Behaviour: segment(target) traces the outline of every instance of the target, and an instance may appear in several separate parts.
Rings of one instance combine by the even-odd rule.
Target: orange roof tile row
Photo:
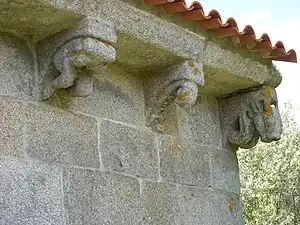
[[[256,37],[253,27],[249,25],[246,26],[243,31],[239,31],[237,24],[234,18],[228,18],[225,23],[222,22],[221,17],[218,11],[214,9],[210,11],[208,15],[205,15],[204,10],[201,4],[197,1],[194,1],[189,8],[184,0],[144,0],[146,4],[155,5],[163,5],[166,12],[171,13],[181,13],[185,20],[194,21],[199,21],[200,25],[203,29],[212,31],[218,38],[231,37],[236,37],[238,41],[241,45],[246,45],[250,51],[258,51],[263,58],[269,58],[276,61],[281,61],[297,63],[297,55],[294,49],[290,49],[287,53],[282,42],[278,41],[273,47],[269,36],[265,33],[259,38]]]

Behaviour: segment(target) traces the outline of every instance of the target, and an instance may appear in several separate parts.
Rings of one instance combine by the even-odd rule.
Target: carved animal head
[[[258,143],[259,139],[263,142],[270,142],[279,140],[281,136],[282,130],[282,124],[280,115],[278,107],[277,95],[275,89],[265,87],[259,90],[247,93],[242,94],[240,98],[241,104],[241,109],[238,114],[236,120],[232,123],[232,128],[229,134],[229,142],[240,147],[245,148],[252,148]]]

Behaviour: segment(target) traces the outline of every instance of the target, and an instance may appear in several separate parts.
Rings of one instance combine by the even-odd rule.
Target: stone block
[[[61,10],[54,6],[54,2],[58,5],[67,5],[71,7],[75,7],[70,2],[51,0],[33,0],[20,2],[19,0],[12,0],[8,1],[1,1],[0,10],[0,30],[6,32],[12,33],[24,38],[32,40],[36,43],[46,37],[56,33],[62,30],[67,28],[83,16],[76,14],[70,10]]]
[[[243,214],[241,203],[239,198],[237,195],[224,192],[219,192],[217,191],[213,193],[212,202],[212,223],[210,224],[219,225],[244,225]]]
[[[163,180],[165,181],[184,184],[193,185],[204,187],[210,187],[210,172],[209,155],[211,150],[207,147],[202,146],[166,136],[162,136],[159,140],[160,156],[160,173]]]
[[[177,192],[175,184],[144,182],[142,192],[142,200],[144,213],[143,214],[144,224],[150,224],[148,225],[157,224],[163,224],[168,225],[175,224],[180,214],[180,207],[179,202],[177,198]]]
[[[181,215],[177,224],[188,225],[206,225],[211,224],[211,220],[212,216],[211,211],[211,199],[212,195],[210,190],[187,186],[178,186],[178,195],[179,203],[181,210]]]
[[[241,109],[242,109],[242,95],[238,95],[228,99],[221,99],[220,102],[220,112],[221,124],[223,132],[223,147],[227,148],[231,148],[235,147],[237,151],[238,147],[236,146],[230,146],[229,141],[229,136],[232,129],[233,123],[231,122],[237,119]]]
[[[65,32],[62,32],[62,40],[66,41],[69,40],[80,37],[92,37],[100,40],[104,42],[112,44],[117,42],[117,36],[114,25],[113,23],[106,21],[100,18],[95,17],[91,17],[87,16],[89,17],[84,18]]]
[[[222,146],[222,136],[219,116],[219,112],[218,103],[216,99],[212,97],[203,96],[199,96],[197,101],[195,105],[185,110],[180,109],[179,119],[179,131],[181,138],[188,139],[200,144],[204,144],[216,146]]]
[[[13,36],[8,35],[0,33],[0,95],[13,97],[23,99],[34,99],[34,68],[34,63],[26,42],[19,39]]]
[[[10,99],[6,99],[2,98],[0,101],[0,129],[1,133],[0,138],[0,155],[7,155],[19,157],[22,157],[23,153],[23,129],[24,125],[22,109],[22,103],[14,101]]]
[[[118,47],[120,54],[118,53],[119,62],[138,68],[142,67],[150,71],[157,67],[161,67],[172,64],[177,60],[194,58],[198,60],[203,57],[204,39],[203,35],[193,33],[179,27],[174,24],[159,18],[162,14],[158,16],[152,14],[153,10],[149,13],[145,13],[145,4],[139,1],[133,1],[105,0],[99,1],[94,5],[87,5],[77,0],[76,2],[77,9],[80,13],[84,12],[90,15],[96,15],[114,23],[118,32]],[[136,40],[133,42],[127,39],[125,41],[120,35],[126,34]],[[129,4],[135,4],[134,8]],[[136,44],[144,42],[143,45]],[[135,7],[141,7],[141,10]]]
[[[240,194],[240,188],[239,169],[237,157],[235,152],[229,151],[225,149],[217,149],[217,150],[211,152],[211,166],[212,170],[211,174],[212,174],[211,180],[213,188],[229,192],[234,193],[238,195]]]
[[[280,73],[273,64],[267,64],[261,61],[261,58],[254,55],[251,56],[247,50],[240,48],[239,54],[233,51],[231,51],[225,46],[229,46],[227,41],[221,43],[212,41],[208,41],[204,52],[205,56],[204,58],[205,72],[207,76],[206,83],[204,87],[206,93],[209,92],[215,96],[220,96],[232,93],[236,91],[246,89],[264,84],[268,84],[272,86],[278,86],[281,82],[282,78]]]
[[[107,121],[103,121],[100,126],[100,150],[103,163],[105,168],[109,170],[116,171],[140,177],[158,179],[158,152],[155,141],[155,134],[148,131],[142,131],[119,124]]]
[[[140,202],[139,198],[140,192],[140,188],[138,180],[113,173],[103,173],[99,171],[72,169],[66,169],[64,172],[64,200],[67,217],[67,225],[96,225],[100,224],[111,225],[116,225],[141,224]]]
[[[97,121],[91,118],[85,116],[77,115],[64,111],[60,109],[42,104],[28,104],[25,111],[26,123],[26,128],[27,142],[26,151],[29,156],[50,163],[56,162],[57,163],[97,168],[100,166],[99,159],[97,127]]]
[[[176,186],[175,184],[159,183],[145,182],[142,191],[142,196],[144,215],[143,219],[145,224],[153,225],[151,224],[178,225],[205,225],[210,224],[211,216],[210,200],[211,196],[210,192],[206,189],[202,189],[188,186]]]
[[[0,162],[0,225],[30,225],[34,224],[45,225],[53,224],[58,225],[65,225],[64,220],[62,200],[62,190],[61,188],[62,172],[59,168],[52,166],[44,165],[36,163],[9,159],[1,157]]]
[[[144,108],[145,108],[144,104],[142,80],[129,73],[125,72],[117,66],[112,66],[108,66],[108,71],[102,71],[101,73],[92,75],[96,78],[94,85],[94,91],[89,97],[73,97],[67,94],[61,94],[61,102],[65,109],[72,110],[94,115],[100,117],[133,124],[142,125],[145,123],[144,114],[145,116]]]

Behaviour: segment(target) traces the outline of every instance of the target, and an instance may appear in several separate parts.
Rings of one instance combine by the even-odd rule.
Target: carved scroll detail
[[[105,69],[107,64],[114,62],[116,59],[116,50],[110,45],[117,42],[117,35],[114,26],[110,23],[97,18],[87,17],[69,30],[58,35],[57,34],[56,40],[51,41],[57,45],[52,49],[53,53],[52,62],[59,76],[54,77],[51,82],[51,90],[43,94],[42,99],[45,99],[50,97],[56,89],[68,89],[73,95],[80,96],[85,96],[90,95],[93,90],[93,72],[97,70],[101,70]]]
[[[223,100],[224,119],[225,129],[227,129],[228,142],[236,146],[248,149],[253,147],[258,143],[259,139],[263,142],[272,142],[280,139],[282,131],[282,124],[278,106],[276,91],[269,87],[263,87],[258,90],[245,93]]]
[[[78,38],[70,41],[64,44],[56,53],[53,59],[54,64],[56,69],[60,72],[60,75],[53,81],[52,85],[55,89],[62,88],[67,88],[72,87],[71,91],[78,96],[85,96],[91,94],[93,85],[92,86],[93,77],[88,74],[90,69],[94,69],[105,68],[106,65],[115,61],[116,57],[116,52],[113,47],[93,38]],[[83,79],[85,79],[85,81],[90,83],[89,88],[85,89],[79,88],[77,87],[80,86]]]
[[[153,130],[157,131],[162,132],[161,126],[166,116],[167,112],[167,107],[173,102],[177,104],[181,107],[187,107],[192,106],[196,102],[198,94],[198,86],[204,85],[204,77],[203,73],[202,64],[198,64],[190,61],[191,62],[185,62],[179,65],[173,67],[169,69],[166,73],[162,74],[158,74],[151,77],[147,82],[148,90],[146,95],[147,105],[147,126],[150,126]]]

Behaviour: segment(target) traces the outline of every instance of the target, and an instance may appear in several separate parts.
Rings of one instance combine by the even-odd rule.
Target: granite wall
[[[36,84],[38,77],[36,53],[37,46],[4,33],[0,35],[0,212],[0,225],[58,225],[62,224],[77,225],[115,224],[188,225],[243,225],[242,213],[239,197],[239,175],[236,154],[223,148],[218,101],[214,96],[200,96],[195,106],[185,110],[175,105],[170,106],[171,119],[176,118],[175,132],[163,134],[154,132],[145,125],[145,108],[143,78],[127,71],[117,64],[110,65],[105,73],[96,77],[93,94],[87,97],[72,97],[65,91],[56,92],[53,97],[45,101],[36,101]]]

